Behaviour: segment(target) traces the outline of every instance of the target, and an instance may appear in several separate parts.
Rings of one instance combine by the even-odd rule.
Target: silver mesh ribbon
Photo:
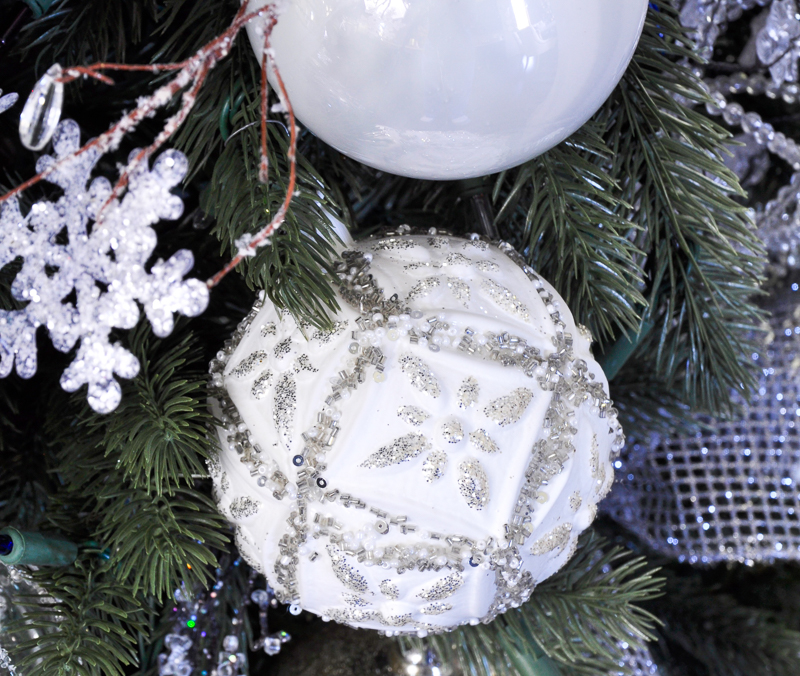
[[[708,564],[725,561],[770,563],[778,559],[800,560],[800,338],[800,292],[794,283],[772,321],[760,352],[751,356],[761,368],[757,392],[734,421],[716,421],[702,416],[697,419],[710,429],[692,436],[630,443],[617,464],[618,483],[602,506],[609,514],[646,541],[653,549],[683,562]]]

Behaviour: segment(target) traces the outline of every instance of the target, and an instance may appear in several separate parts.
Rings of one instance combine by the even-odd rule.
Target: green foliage
[[[578,551],[562,569],[538,586],[528,602],[518,610],[510,610],[488,625],[459,629],[452,633],[427,639],[436,652],[445,660],[456,662],[470,676],[531,676],[538,672],[530,666],[543,660],[542,653],[564,666],[570,674],[607,674],[612,669],[620,669],[618,642],[637,644],[654,638],[655,617],[639,605],[659,596],[663,581],[655,576],[656,570],[648,570],[643,557],[634,558],[620,547],[609,547],[606,542],[589,531],[581,538]]]
[[[638,205],[627,216],[644,229],[641,247],[647,254],[649,316],[657,327],[643,340],[633,358],[640,371],[653,371],[662,382],[662,389],[679,391],[681,399],[690,406],[718,413],[730,412],[730,389],[746,390],[753,382],[752,367],[745,356],[752,350],[748,332],[757,327],[761,316],[753,301],[762,275],[763,253],[745,209],[732,198],[744,194],[734,174],[722,164],[723,144],[730,134],[696,110],[682,104],[676,96],[703,104],[708,100],[701,83],[680,60],[695,60],[673,10],[664,5],[658,14],[650,13],[634,58],[617,89],[595,118],[607,124],[605,139],[613,154],[611,172],[623,187],[621,197],[626,203]]]
[[[13,660],[22,673],[37,673],[52,676],[123,676],[126,666],[136,663],[136,635],[146,633],[146,614],[128,586],[117,579],[109,565],[92,552],[88,552],[71,567],[54,569],[44,568],[31,573],[31,577],[48,592],[48,597],[24,596],[17,599],[25,613],[24,618],[8,627],[8,631],[23,636],[27,630],[36,630],[36,638],[24,638],[14,647]]]
[[[637,226],[620,214],[630,212],[630,206],[620,198],[621,187],[607,169],[610,153],[602,139],[603,125],[591,121],[564,142],[540,156],[510,171],[501,173],[495,182],[493,198],[500,206],[496,219],[506,237],[513,236],[532,266],[558,289],[575,315],[591,329],[594,336],[602,342],[616,332],[639,329],[639,312],[646,302],[639,290],[643,274],[639,266],[643,257],[633,241]]]

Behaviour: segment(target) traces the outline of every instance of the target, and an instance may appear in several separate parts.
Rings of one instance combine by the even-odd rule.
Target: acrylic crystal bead
[[[28,149],[36,151],[43,149],[52,137],[60,120],[63,100],[63,84],[57,80],[61,74],[61,67],[54,63],[36,84],[26,102],[20,117],[19,133],[21,141]]]

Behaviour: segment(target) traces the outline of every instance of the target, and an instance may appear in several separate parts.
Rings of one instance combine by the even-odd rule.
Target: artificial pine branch
[[[657,618],[639,605],[660,596],[664,580],[655,576],[656,569],[647,569],[643,557],[634,558],[621,547],[610,547],[590,530],[581,537],[578,550],[562,569],[537,587],[529,601],[518,610],[510,610],[487,625],[459,629],[449,634],[430,637],[427,641],[444,660],[456,662],[467,673],[477,676],[526,676],[519,666],[542,659],[542,652],[563,665],[569,673],[599,676],[620,669],[620,643],[637,644],[654,639]]]

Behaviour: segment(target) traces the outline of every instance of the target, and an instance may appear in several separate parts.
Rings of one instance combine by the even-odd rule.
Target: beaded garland
[[[221,455],[210,463],[219,508],[235,523],[239,552],[268,579],[281,601],[348,625],[421,635],[487,621],[527,600],[537,583],[565,564],[614,479],[611,460],[625,442],[601,370],[590,356],[588,330],[576,327],[554,291],[506,243],[491,244],[474,235],[466,241],[432,229],[427,235],[413,235],[405,228],[351,246],[336,265],[341,310],[331,333],[302,326],[261,298],[211,365],[212,405],[220,421]]]

